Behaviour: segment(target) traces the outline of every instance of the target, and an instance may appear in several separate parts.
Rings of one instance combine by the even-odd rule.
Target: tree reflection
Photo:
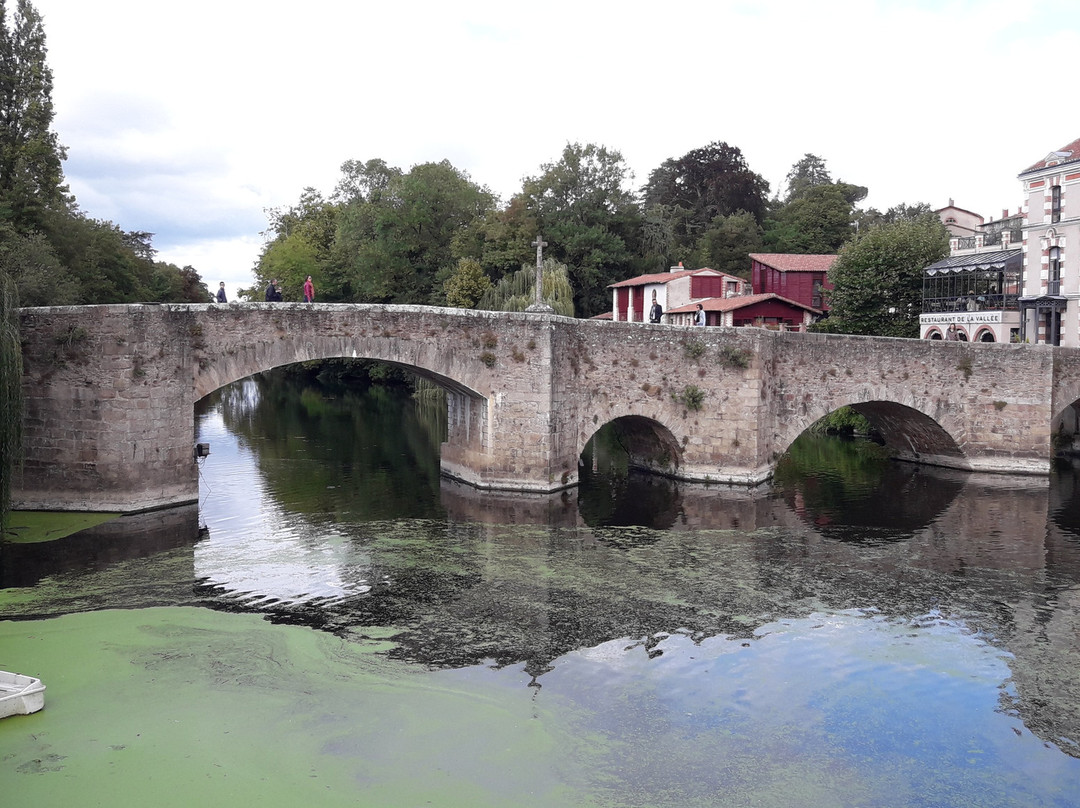
[[[798,516],[830,538],[855,541],[900,540],[927,526],[950,504],[964,484],[965,473],[892,461],[884,448],[873,442],[805,433],[796,440],[778,464],[774,484]]]

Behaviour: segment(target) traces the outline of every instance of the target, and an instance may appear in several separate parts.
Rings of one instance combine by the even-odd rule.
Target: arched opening
[[[681,451],[672,433],[659,422],[640,416],[625,416],[605,424],[590,437],[582,451],[579,460],[578,502],[582,519],[591,526],[610,525],[639,525],[657,528],[672,527],[679,513],[678,483],[671,477],[677,472]]]
[[[199,462],[219,466],[231,464],[238,453],[256,458],[259,477],[235,482],[246,490],[243,498],[266,506],[273,501],[289,512],[331,511],[340,507],[365,518],[393,518],[419,508],[430,516],[439,515],[443,459],[482,431],[483,401],[478,402],[462,386],[430,372],[407,365],[348,359],[288,364],[253,374],[218,388],[195,403],[195,441],[210,444],[209,456]],[[314,460],[313,470],[300,476],[295,470]],[[221,495],[203,490],[199,497]]]
[[[993,331],[987,328],[983,328],[976,334],[976,341],[986,343],[991,343],[996,342]]]
[[[1072,459],[1080,457],[1080,400],[1071,403],[1054,417],[1051,427],[1051,435],[1055,457]]]
[[[582,450],[580,464],[582,468],[610,471],[645,471],[657,474],[673,474],[677,472],[681,456],[681,450],[673,434],[665,426],[654,420],[641,416],[632,415],[618,418],[604,425],[591,436]]]
[[[774,477],[778,489],[798,517],[831,538],[859,542],[903,539],[932,522],[950,503],[963,485],[964,473],[951,468],[933,468],[925,463],[958,467],[963,456],[955,442],[939,424],[914,409],[893,402],[879,401],[854,404],[832,411],[798,436],[779,460]],[[882,508],[883,491],[889,491],[889,507]],[[919,460],[918,464],[896,460]]]
[[[936,340],[940,341],[943,340],[943,336],[939,329],[934,328],[927,334],[927,338],[931,340]]]
[[[839,408],[816,422],[801,433],[850,435],[866,437],[886,448],[890,459],[956,468],[968,468],[964,454],[954,438],[934,419],[911,407],[892,401],[879,400],[866,402],[855,402]],[[801,436],[793,435],[785,451]]]

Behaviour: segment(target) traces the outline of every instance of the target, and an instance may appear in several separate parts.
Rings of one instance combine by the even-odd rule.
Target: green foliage
[[[4,273],[0,271],[0,414],[0,491],[0,530],[6,522],[9,508],[13,474],[18,466],[21,455],[22,423],[23,406],[21,390],[22,378],[22,358],[17,311],[18,299],[14,284]]]
[[[7,17],[7,2],[0,0],[0,253],[0,268],[15,284],[23,306],[134,302],[206,302],[210,295],[194,270],[155,262],[150,233],[124,231],[112,223],[92,219],[79,211],[64,182],[62,163],[67,153],[53,130],[52,73],[46,62],[47,49],[41,17],[28,0],[18,0],[11,21]]]
[[[491,311],[525,311],[527,307],[535,302],[535,267],[524,265],[517,272],[505,277],[485,292],[476,306],[477,309]],[[541,301],[553,308],[556,314],[569,317],[574,317],[573,291],[569,278],[569,272],[566,266],[552,259],[544,259]]]
[[[633,194],[625,188],[631,177],[620,153],[595,144],[567,144],[559,161],[541,166],[542,174],[524,180],[522,194],[526,208],[535,217],[539,230],[549,245],[549,255],[567,266],[573,287],[575,309],[587,317],[610,308],[609,284],[637,274],[636,254],[641,231],[641,214]]]
[[[865,230],[875,226],[894,223],[907,220],[916,220],[925,215],[934,213],[928,203],[919,203],[914,205],[900,204],[892,207],[883,213],[873,208],[864,211],[860,211],[857,217],[858,230]]]
[[[817,254],[833,254],[855,235],[855,205],[867,196],[868,188],[839,181],[833,182],[824,160],[816,155],[808,153],[792,167],[786,178],[787,193],[783,203],[774,199],[774,209],[765,226],[764,243],[769,251],[784,253]]]
[[[52,100],[52,72],[46,61],[47,50],[41,16],[27,0],[18,0],[10,24],[6,16],[6,2],[0,0],[0,147],[0,221],[8,221],[22,234],[43,227],[45,211],[67,208],[67,188],[63,183],[62,162],[67,154],[52,129],[54,115]]]
[[[820,419],[811,426],[808,431],[812,433],[825,434],[854,435],[852,434],[868,435],[871,431],[870,425],[866,418],[848,406],[843,406]]]
[[[689,359],[695,360],[701,357],[706,352],[706,345],[702,340],[696,339],[690,339],[683,342],[684,356]]]
[[[485,272],[491,279],[498,279],[514,272],[522,265],[535,260],[535,249],[533,242],[540,229],[533,212],[529,210],[524,197],[518,194],[503,208],[493,207],[456,233],[451,242],[451,254],[458,258],[472,258],[479,261]]]
[[[749,367],[752,357],[752,352],[748,349],[739,347],[732,345],[721,345],[718,351],[719,359],[719,363],[724,366],[739,369],[744,369]]]
[[[342,177],[331,200],[325,200],[313,189],[307,188],[296,206],[270,212],[270,233],[274,235],[256,266],[259,289],[275,278],[282,281],[285,298],[298,299],[306,275],[315,277],[321,299],[334,302],[446,303],[445,283],[453,274],[459,258],[476,258],[467,250],[484,242],[474,234],[479,222],[494,208],[494,197],[446,161],[416,165],[407,174],[378,159],[365,162],[349,161],[342,165]]]
[[[496,362],[496,356],[490,351],[483,351],[478,357],[483,364],[489,368],[493,367]]]
[[[733,214],[714,218],[708,228],[702,233],[690,258],[692,266],[706,266],[737,276],[748,277],[750,270],[748,254],[762,251],[764,245],[762,228],[752,214],[745,211],[738,211]]]
[[[700,237],[712,224],[716,218],[730,216],[741,211],[748,213],[759,223],[763,220],[767,204],[768,184],[762,177],[750,170],[740,150],[736,147],[717,141],[689,152],[681,157],[666,160],[651,173],[643,190],[646,209],[659,206],[666,210],[672,231],[674,253],[667,256],[667,265],[694,250]]]
[[[787,194],[784,202],[790,202],[795,199],[803,197],[809,189],[821,185],[829,185],[833,182],[824,160],[816,155],[807,152],[801,159],[794,164],[786,177]]]
[[[484,272],[480,262],[474,259],[460,259],[453,273],[444,284],[447,305],[462,308],[473,308],[482,298],[492,285],[490,281]]]
[[[767,222],[764,241],[770,251],[786,253],[815,254],[833,254],[854,235],[854,200],[857,190],[866,191],[846,184],[820,184],[806,188],[803,194],[783,205]]]
[[[931,213],[916,218],[870,228],[842,249],[830,272],[830,277],[835,287],[829,294],[831,308],[830,317],[818,324],[816,330],[844,333],[917,338],[921,308],[923,269],[948,254],[948,233],[937,217]]]
[[[702,409],[705,396],[705,391],[694,385],[687,385],[680,393],[672,393],[673,399],[684,406],[691,411],[698,411]]]

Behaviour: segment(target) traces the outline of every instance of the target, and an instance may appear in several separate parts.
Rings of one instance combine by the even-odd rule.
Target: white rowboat
[[[29,714],[41,710],[44,706],[44,696],[45,686],[40,679],[0,670],[0,718],[18,714]]]

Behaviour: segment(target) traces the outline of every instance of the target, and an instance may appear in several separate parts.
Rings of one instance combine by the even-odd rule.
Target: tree
[[[829,317],[820,324],[817,330],[841,333],[918,338],[921,307],[923,269],[949,254],[949,233],[933,213],[870,228],[862,232],[841,250],[829,273],[835,288],[827,293],[831,309]]]
[[[455,234],[451,246],[451,254],[457,258],[477,258],[489,278],[498,279],[512,273],[535,254],[534,241],[539,230],[535,214],[528,209],[524,196],[517,195],[503,208],[492,207],[482,218],[478,218]]]
[[[811,153],[807,154],[793,165],[786,178],[787,193],[785,199],[786,203],[801,197],[812,187],[832,184],[831,176],[823,159]]]
[[[80,212],[64,181],[62,165],[67,153],[53,130],[52,73],[46,62],[47,51],[42,19],[29,0],[16,0],[16,11],[9,21],[6,0],[0,0],[0,265],[15,284],[23,306],[128,302],[206,301],[207,297],[195,270],[181,277],[170,265],[155,266],[151,233],[124,231],[110,222],[95,220]]]
[[[400,168],[389,166],[383,159],[375,158],[362,163],[356,160],[347,160],[340,167],[342,176],[335,188],[332,201],[338,204],[346,204],[361,201],[376,201],[379,195],[388,188],[391,182],[403,174]]]
[[[759,224],[763,221],[767,208],[768,183],[749,168],[740,150],[736,147],[718,141],[694,150],[677,159],[668,159],[652,172],[643,191],[646,210],[656,205],[665,206],[672,214],[675,250],[687,255],[695,247],[698,240],[718,216],[727,216],[743,211],[751,214]],[[670,255],[669,262],[683,256]]]
[[[855,200],[865,195],[865,189],[843,183],[808,186],[799,196],[784,204],[767,222],[764,240],[771,251],[780,253],[833,254],[854,235]]]
[[[419,164],[403,175],[389,171],[386,185],[362,200],[357,194],[340,213],[335,240],[334,263],[347,299],[362,302],[440,304],[445,301],[442,285],[453,271],[457,258],[474,256],[454,255],[453,244],[460,233],[471,227],[494,207],[495,199],[491,192],[471,181],[468,175],[445,161]]]
[[[833,181],[824,160],[816,155],[808,153],[794,164],[786,177],[787,192],[784,203],[774,200],[774,209],[765,225],[764,243],[770,251],[784,253],[819,254],[833,254],[855,234],[856,205],[867,196],[868,188],[841,181]]]
[[[473,308],[491,286],[491,282],[485,274],[479,261],[472,259],[460,259],[452,275],[445,281],[444,288],[447,306],[463,308]]]
[[[740,211],[730,215],[716,217],[706,231],[702,235],[692,256],[693,266],[707,266],[727,273],[748,278],[750,270],[749,254],[761,251],[763,245],[761,228],[753,215],[745,211]]]
[[[279,281],[286,299],[299,299],[304,281],[309,274],[319,279],[320,297],[330,300],[337,299],[330,277],[334,274],[328,271],[336,238],[338,207],[327,200],[314,188],[306,187],[296,205],[267,210],[269,221],[268,233],[274,233],[274,238],[265,246],[256,266],[256,288],[265,288],[271,280]]]
[[[507,275],[485,292],[475,308],[491,311],[524,311],[535,302],[535,285],[536,267],[525,264],[517,272]],[[544,258],[543,263],[541,301],[552,307],[556,314],[574,318],[574,295],[568,266],[550,258]]]
[[[552,257],[568,267],[574,289],[576,309],[587,314],[601,312],[610,306],[606,285],[631,275],[637,267],[636,244],[641,232],[641,218],[636,198],[626,187],[633,178],[620,153],[594,144],[573,144],[566,145],[559,161],[542,165],[540,176],[525,178],[522,193],[526,207],[534,216]]]
[[[874,208],[859,212],[856,218],[856,223],[859,230],[866,229],[877,225],[894,223],[898,221],[916,219],[926,214],[932,214],[932,209],[928,203],[918,203],[913,205],[901,204],[892,207],[883,213]]]
[[[63,182],[62,162],[66,157],[66,151],[51,128],[54,116],[52,101],[52,73],[46,62],[47,49],[41,17],[28,0],[18,0],[13,20],[8,25],[5,0],[0,0],[0,221],[10,221],[20,233],[41,227],[43,210],[66,207],[67,189]]]

